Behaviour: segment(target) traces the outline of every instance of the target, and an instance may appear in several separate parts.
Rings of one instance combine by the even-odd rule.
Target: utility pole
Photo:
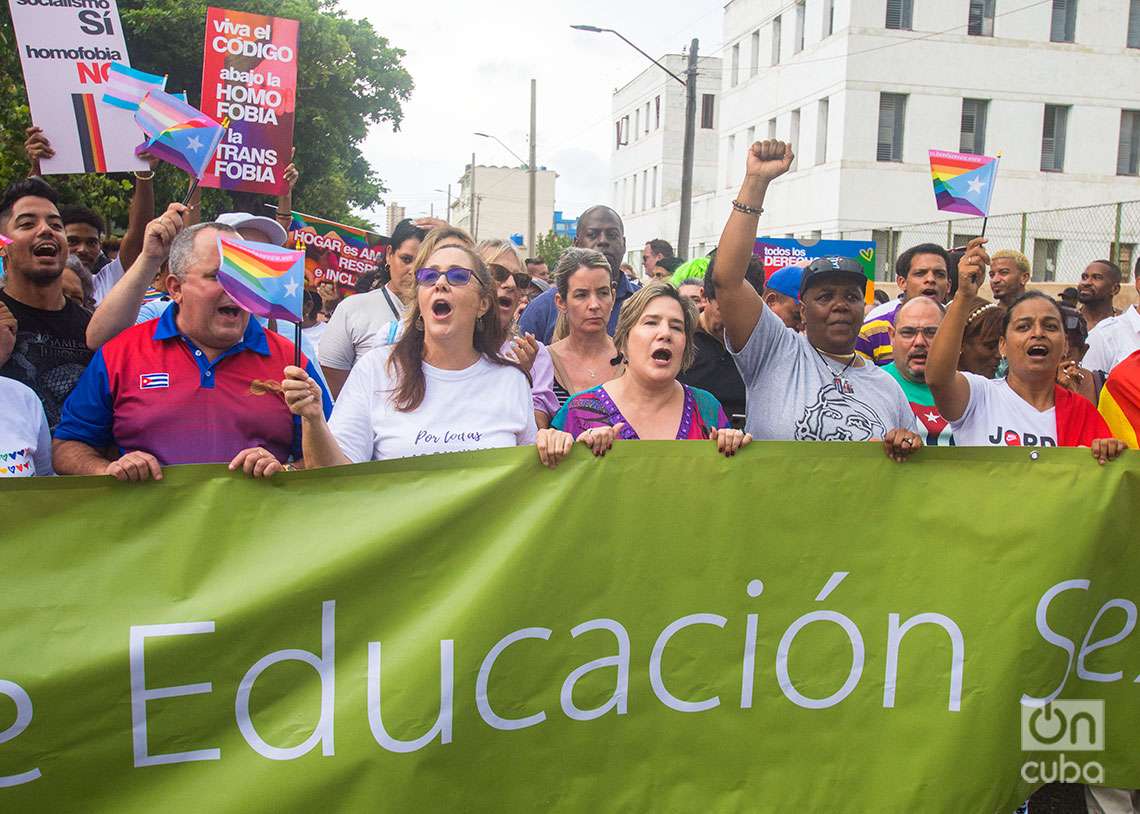
[[[530,84],[530,129],[528,179],[528,197],[529,207],[527,240],[528,254],[534,256],[536,241],[536,80],[532,78]]]
[[[470,168],[469,211],[470,215],[469,220],[473,239],[477,239],[477,227],[475,217],[475,154],[473,151],[472,155]]]
[[[686,89],[686,112],[683,151],[683,160],[680,202],[678,243],[675,254],[680,257],[689,257],[689,248],[695,143],[698,64],[698,52],[699,42],[697,38],[693,38],[690,45],[685,85]]]
[[[451,196],[451,184],[449,183],[447,187],[447,214],[445,218],[446,221],[450,222],[451,218],[450,212],[452,199]]]

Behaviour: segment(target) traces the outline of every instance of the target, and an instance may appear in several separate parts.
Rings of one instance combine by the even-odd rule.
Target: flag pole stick
[[[983,218],[983,223],[981,232],[981,236],[983,237],[985,236],[987,221],[988,223],[988,216]]]
[[[302,428],[301,417],[298,415],[293,415],[293,440],[292,447],[296,454],[296,459],[299,460],[303,457],[302,444]],[[301,347],[302,331],[301,322],[299,321],[294,323],[295,327],[294,338],[294,366],[301,367]]]
[[[189,205],[190,201],[198,187],[200,178],[194,177],[182,202],[183,207]]]

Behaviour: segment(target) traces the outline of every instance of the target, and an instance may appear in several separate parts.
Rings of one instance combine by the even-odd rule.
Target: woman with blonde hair
[[[395,345],[378,347],[364,356],[351,371],[328,423],[323,419],[315,383],[301,368],[287,367],[283,388],[289,408],[302,418],[305,459],[308,468],[437,453],[532,444],[536,433],[529,378],[517,363],[500,355],[504,334],[495,306],[494,286],[481,257],[466,245],[424,245],[414,261],[416,290],[408,311],[406,329]]]

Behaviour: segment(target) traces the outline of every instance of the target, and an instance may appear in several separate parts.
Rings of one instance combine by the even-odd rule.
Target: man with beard
[[[57,206],[57,196],[51,186],[38,177],[15,182],[0,198],[0,232],[13,241],[5,247],[7,275],[5,288],[0,291],[0,301],[15,319],[17,326],[15,342],[9,357],[0,360],[0,375],[19,381],[31,388],[41,400],[51,429],[59,422],[62,405],[75,386],[92,356],[84,338],[90,314],[63,294],[63,272],[69,254],[65,228]]]
[[[626,247],[623,222],[617,212],[606,206],[593,206],[579,216],[574,247],[587,248],[601,252],[611,264],[611,275],[616,291],[615,301],[607,328],[608,333],[613,336],[622,305],[636,290],[621,269]],[[519,321],[520,334],[531,334],[546,345],[550,343],[559,312],[555,303],[556,287],[552,288],[530,302]]]
[[[882,368],[898,382],[908,400],[918,422],[918,426],[925,434],[925,443],[929,446],[953,446],[951,425],[938,413],[930,388],[925,384],[925,369],[928,353],[944,314],[943,307],[926,296],[905,301],[895,315],[894,324],[891,329],[892,362]]]
[[[877,316],[866,319],[855,348],[862,356],[878,365],[886,365],[892,361],[891,330],[901,304],[919,297],[927,297],[940,304],[945,302],[950,285],[948,270],[949,260],[948,253],[940,246],[930,243],[916,245],[902,253],[896,264],[897,285],[900,291],[900,304],[886,313],[876,311]]]
[[[1107,260],[1095,260],[1082,272],[1077,290],[1080,314],[1084,317],[1090,335],[1097,325],[1120,314],[1113,304],[1113,299],[1120,292],[1122,275],[1119,266]]]
[[[894,379],[855,352],[855,343],[863,320],[866,279],[859,264],[849,259],[832,257],[816,259],[804,270],[799,294],[805,333],[796,333],[773,315],[755,289],[745,279],[768,184],[787,171],[794,157],[790,144],[771,140],[749,145],[744,181],[720,240],[713,275],[728,347],[734,356],[746,388],[747,408],[746,430],[758,440],[806,440],[883,441],[887,455],[899,462],[922,446],[922,440],[912,429],[915,420],[905,396]]]

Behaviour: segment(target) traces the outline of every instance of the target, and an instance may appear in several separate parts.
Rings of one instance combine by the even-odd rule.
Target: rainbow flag
[[[988,216],[998,165],[999,158],[965,153],[929,150],[929,158],[937,209],[944,211],[957,212],[982,217]]]
[[[275,245],[238,239],[219,235],[217,241],[220,260],[218,279],[226,293],[240,306],[254,315],[297,323],[302,321],[305,252],[285,249]]]
[[[151,90],[141,100],[133,117],[149,139],[135,149],[136,154],[148,152],[182,169],[196,178],[200,178],[213,157],[225,131],[222,125],[174,96],[163,91]]]
[[[136,111],[141,101],[150,90],[164,91],[167,77],[146,73],[117,62],[112,62],[109,67],[108,76],[104,89],[103,102],[125,110]]]
[[[1131,449],[1140,449],[1140,367],[1140,351],[1136,351],[1115,367],[1111,372],[1101,392],[1099,403],[1099,409],[1114,437],[1124,441]]]

